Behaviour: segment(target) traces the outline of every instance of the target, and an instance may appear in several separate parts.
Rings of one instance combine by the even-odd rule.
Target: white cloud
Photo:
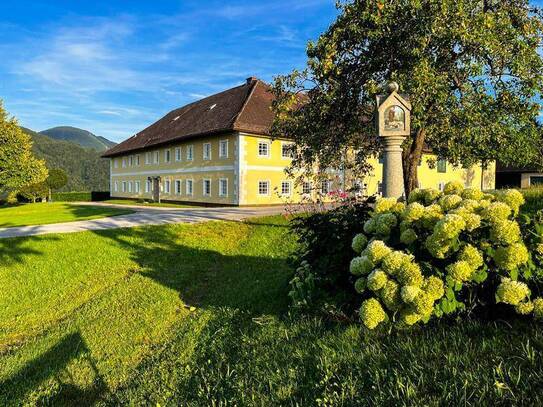
[[[110,17],[88,17],[71,15],[55,22],[45,22],[38,27],[25,27],[0,24],[0,55],[7,55],[6,61],[0,68],[0,91],[7,105],[23,124],[37,130],[63,124],[86,128],[96,134],[119,141],[146,127],[168,111],[194,100],[242,83],[246,77],[255,75],[269,81],[273,75],[291,70],[305,56],[296,49],[305,45],[307,33],[301,32],[284,16],[291,18],[293,10],[305,10],[329,0],[304,0],[293,2],[280,0],[246,5],[229,2],[203,7],[199,4],[194,8],[170,15],[122,15]],[[17,41],[4,41],[2,34],[8,31],[17,33]],[[257,17],[259,22],[255,25],[248,17]],[[218,25],[210,30],[210,21]],[[238,20],[250,23],[239,26]]]

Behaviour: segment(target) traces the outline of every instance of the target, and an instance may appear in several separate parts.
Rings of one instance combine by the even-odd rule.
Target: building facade
[[[103,156],[110,159],[110,189],[112,197],[149,200],[158,198],[162,200],[215,205],[267,205],[297,202],[309,197],[324,196],[333,191],[343,189],[345,180],[340,171],[332,171],[329,178],[315,185],[309,180],[297,184],[284,171],[291,161],[292,143],[288,140],[272,140],[269,136],[269,129],[273,119],[270,107],[272,99],[266,84],[254,78],[249,78],[244,85],[214,95],[173,111],[146,129],[107,151]],[[467,186],[493,188],[493,169],[483,170],[479,167],[468,169],[454,168],[430,154],[425,154],[418,169],[421,187],[442,188],[445,183],[451,180],[459,180]],[[379,192],[382,170],[381,163],[376,159],[372,162],[374,169],[373,173],[357,181],[368,196]]]
[[[496,168],[496,188],[518,188],[543,187],[543,171],[535,165],[523,167],[506,166],[498,162]]]

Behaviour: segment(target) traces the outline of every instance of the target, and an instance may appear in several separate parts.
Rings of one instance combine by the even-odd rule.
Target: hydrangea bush
[[[412,191],[406,203],[386,197],[377,200],[371,218],[363,224],[363,232],[355,236],[351,247],[358,255],[350,262],[350,272],[356,277],[355,290],[364,297],[359,313],[363,323],[369,330],[388,322],[403,327],[465,309],[468,298],[473,303],[479,289],[492,290],[492,302],[508,304],[519,314],[543,318],[543,298],[533,298],[527,283],[533,275],[535,267],[528,249],[523,241],[520,228],[516,218],[524,201],[522,194],[515,190],[504,190],[491,194],[472,188],[464,188],[459,182],[451,182],[445,185],[443,192],[432,189],[419,189]]]

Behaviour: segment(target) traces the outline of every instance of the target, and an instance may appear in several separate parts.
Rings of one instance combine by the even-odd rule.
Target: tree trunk
[[[418,165],[421,159],[425,140],[425,129],[418,129],[412,142],[403,152],[403,165],[405,189],[406,196],[408,196],[412,191],[418,187]]]
[[[52,202],[52,193],[51,188],[48,188],[48,202]]]

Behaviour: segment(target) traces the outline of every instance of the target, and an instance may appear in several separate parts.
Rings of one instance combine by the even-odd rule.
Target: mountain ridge
[[[24,127],[20,128],[32,138],[33,144],[32,150],[35,156],[46,161],[47,169],[58,168],[64,169],[68,176],[68,183],[61,191],[105,191],[109,190],[109,165],[108,161],[100,157],[101,152],[91,148],[85,148],[73,142],[64,140],[58,140]]]
[[[89,131],[79,128],[71,126],[59,126],[44,130],[38,133],[53,139],[71,142],[85,148],[91,148],[99,152],[103,152],[118,144],[101,136],[97,136]]]

